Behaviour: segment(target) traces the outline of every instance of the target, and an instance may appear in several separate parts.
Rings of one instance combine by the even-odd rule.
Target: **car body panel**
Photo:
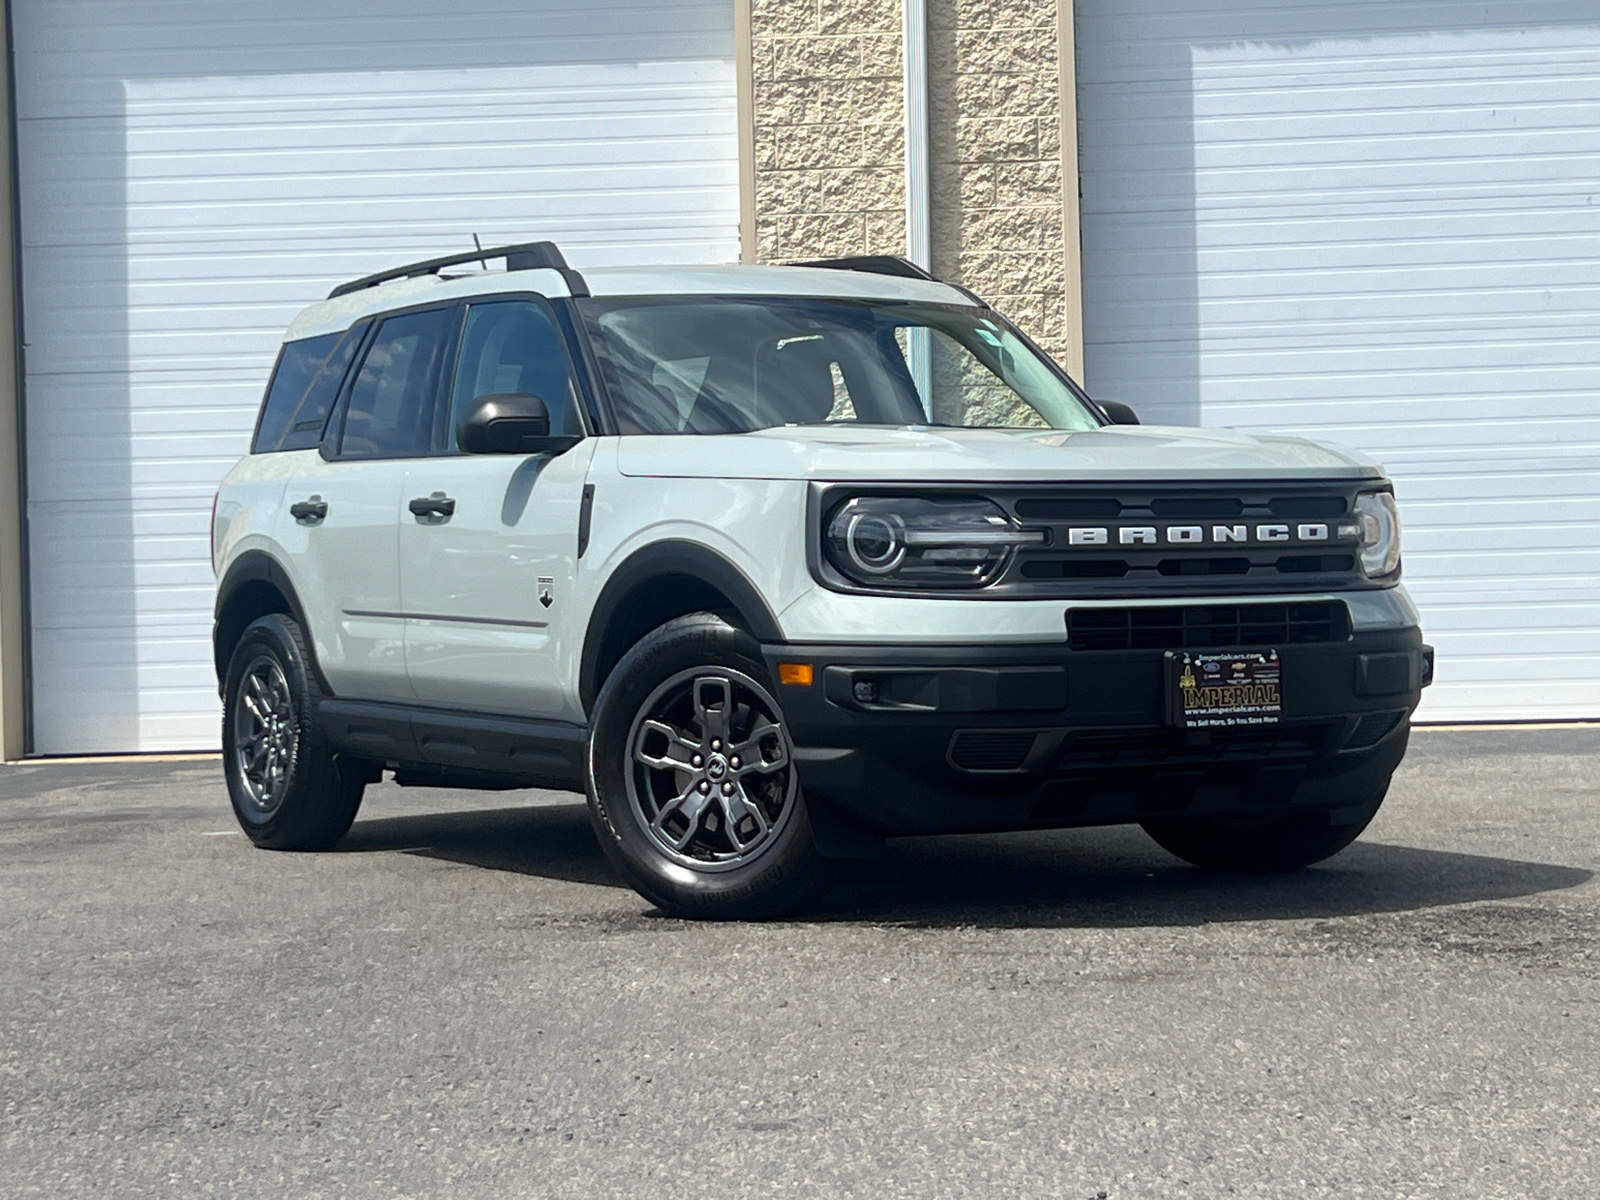
[[[1381,469],[1362,456],[1297,438],[1246,434],[1233,430],[1146,426],[1114,426],[1083,432],[843,425],[775,428],[723,435],[634,435],[621,439],[619,470],[625,475],[683,478],[727,476],[735,463],[740,478],[957,484],[981,488],[985,482],[1036,482],[1066,485],[1103,481],[1382,478]]]
[[[218,514],[236,498],[277,489],[278,503],[243,507],[230,519],[219,550],[219,576],[239,554],[260,548],[278,561],[298,594],[310,625],[307,630],[319,665],[334,691],[385,700],[414,700],[405,670],[403,617],[400,610],[397,520],[407,465],[402,461],[327,462],[314,449],[248,457],[223,482]],[[326,519],[304,524],[289,514],[291,504],[317,496],[329,505]]]
[[[595,439],[589,439],[561,456],[466,455],[410,460],[405,493],[408,498],[443,492],[456,501],[455,513],[442,520],[403,513],[400,523],[399,548],[407,666],[415,694],[422,703],[472,710],[581,721],[583,713],[572,704],[571,666],[580,650],[586,615],[576,583],[579,512]]]

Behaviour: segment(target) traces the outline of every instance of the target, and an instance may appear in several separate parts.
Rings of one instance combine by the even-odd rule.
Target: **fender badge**
[[[539,604],[548,609],[553,604],[553,577],[538,577],[537,582],[537,592]]]

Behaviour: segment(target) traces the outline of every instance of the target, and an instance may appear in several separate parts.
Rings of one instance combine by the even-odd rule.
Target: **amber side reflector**
[[[811,663],[778,663],[778,670],[780,684],[795,686],[811,686],[814,681],[814,669]]]

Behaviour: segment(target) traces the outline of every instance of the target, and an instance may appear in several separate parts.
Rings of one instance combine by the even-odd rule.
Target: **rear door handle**
[[[325,519],[328,511],[328,504],[318,495],[314,495],[307,500],[296,502],[290,506],[291,516],[298,522],[310,524]]]
[[[436,492],[427,497],[415,498],[409,501],[409,510],[415,517],[427,518],[446,519],[453,515],[457,502],[441,492]]]

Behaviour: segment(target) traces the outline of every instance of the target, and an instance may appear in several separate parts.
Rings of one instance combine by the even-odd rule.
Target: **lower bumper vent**
[[[1021,770],[1037,736],[1034,731],[999,730],[995,731],[960,731],[953,737],[949,753],[950,762],[961,770],[972,772],[1012,772]]]
[[[1374,745],[1394,730],[1406,714],[1402,712],[1367,713],[1358,722],[1343,746],[1346,750],[1366,749]]]

